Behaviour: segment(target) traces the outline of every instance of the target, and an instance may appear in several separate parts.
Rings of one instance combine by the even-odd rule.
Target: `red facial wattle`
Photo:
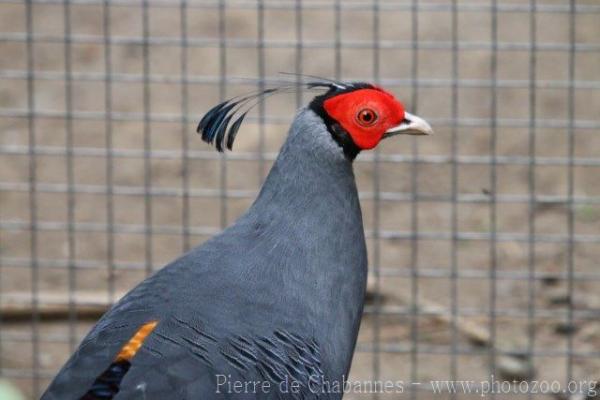
[[[350,135],[355,144],[361,149],[365,150],[374,148],[379,142],[387,130],[399,124],[404,118],[405,113],[403,105],[390,94],[380,89],[361,89],[338,95],[325,100],[323,106],[328,115],[340,124]]]

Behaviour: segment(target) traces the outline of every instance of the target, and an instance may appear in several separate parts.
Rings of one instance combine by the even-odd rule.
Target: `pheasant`
[[[67,362],[42,396],[43,400],[142,399],[338,399],[342,397],[357,338],[363,307],[367,275],[367,254],[360,207],[352,164],[359,152],[374,148],[384,139],[398,134],[425,135],[433,133],[430,125],[422,119],[405,111],[402,103],[389,92],[373,84],[320,79],[304,83],[307,89],[322,90],[308,105],[297,112],[285,142],[254,203],[238,220],[219,234],[180,257],[139,284],[102,317]],[[291,90],[287,85],[224,101],[210,110],[197,126],[203,140],[214,145],[219,151],[230,149],[248,111],[265,97]]]

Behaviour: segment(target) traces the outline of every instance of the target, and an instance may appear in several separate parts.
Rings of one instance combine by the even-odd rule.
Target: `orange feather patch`
[[[115,359],[115,362],[122,361],[130,361],[136,354],[143,344],[146,339],[155,328],[159,321],[152,321],[143,325],[125,345],[121,349]]]

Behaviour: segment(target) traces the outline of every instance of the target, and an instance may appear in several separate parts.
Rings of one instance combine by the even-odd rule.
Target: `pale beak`
[[[384,135],[384,138],[400,134],[417,135],[429,135],[433,134],[433,130],[429,124],[423,119],[417,116],[411,114],[405,111],[405,116],[403,121],[398,125],[387,130]]]

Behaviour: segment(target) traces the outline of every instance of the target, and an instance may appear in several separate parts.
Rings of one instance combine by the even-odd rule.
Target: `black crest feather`
[[[310,78],[315,80],[295,82],[236,97],[225,101],[215,106],[206,113],[199,123],[196,131],[201,134],[202,140],[210,144],[214,144],[219,153],[224,151],[224,145],[231,151],[237,134],[245,118],[250,110],[266,98],[274,94],[293,91],[299,88],[304,88],[308,90],[325,90],[328,92],[341,92],[353,89],[355,85],[354,83],[346,83],[308,75],[299,75],[287,73],[285,75],[294,75],[300,78]]]

